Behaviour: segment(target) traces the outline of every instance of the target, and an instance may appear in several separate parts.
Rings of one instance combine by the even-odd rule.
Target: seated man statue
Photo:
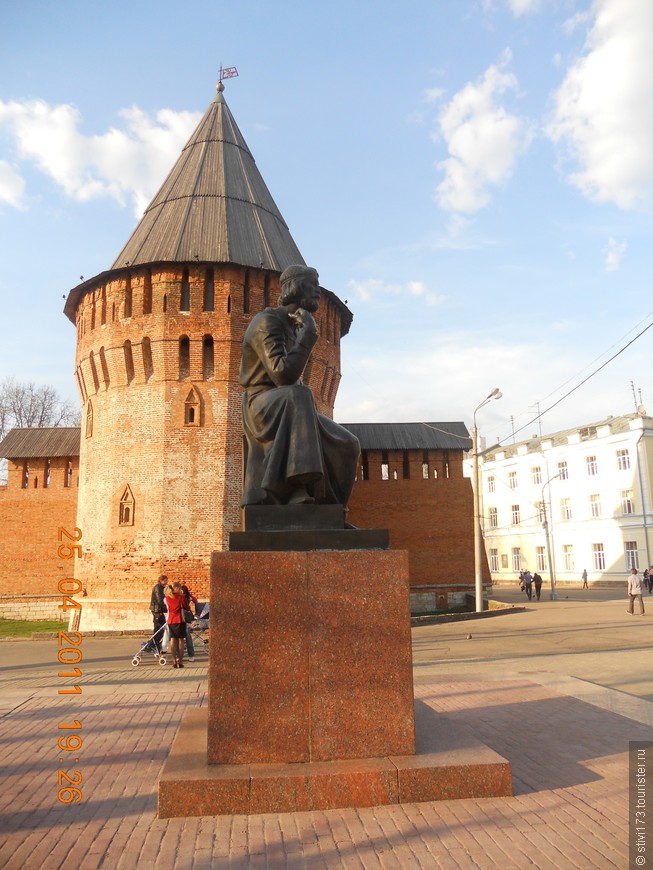
[[[244,388],[242,411],[247,451],[242,505],[327,503],[346,505],[354,483],[360,447],[356,437],[330,419],[317,413],[312,392],[300,379],[317,339],[317,329],[313,314],[319,307],[320,290],[317,270],[299,265],[288,267],[280,276],[281,292],[278,307],[264,309],[253,318],[244,335],[239,381]]]

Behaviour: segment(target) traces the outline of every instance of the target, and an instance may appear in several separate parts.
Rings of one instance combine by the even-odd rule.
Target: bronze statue
[[[360,449],[358,441],[350,432],[316,411],[312,392],[300,379],[317,339],[317,328],[313,314],[319,307],[320,289],[317,270],[304,266],[290,266],[280,275],[281,292],[278,308],[266,308],[253,318],[244,336],[239,380],[244,389],[242,412],[247,451],[242,505],[273,504],[309,504],[314,502],[346,505],[353,486]]]

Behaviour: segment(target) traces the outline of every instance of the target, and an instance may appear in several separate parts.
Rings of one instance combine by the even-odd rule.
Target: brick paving
[[[490,868],[620,868],[628,868],[628,741],[652,739],[653,702],[582,682],[567,676],[553,678],[547,673],[476,675],[471,667],[467,676],[420,673],[415,694],[440,714],[473,730],[483,742],[512,761],[514,796],[308,813],[157,820],[156,813],[157,780],[185,708],[206,704],[206,659],[177,673],[152,663],[132,670],[129,661],[111,665],[99,660],[81,698],[58,695],[46,668],[34,664],[13,670],[0,669],[3,702],[0,711],[0,744],[4,750],[0,802],[0,867],[9,870],[148,870],[198,870],[202,868]],[[84,745],[72,755],[80,760],[70,768],[83,774],[83,802],[64,806],[57,799],[57,772],[61,767],[57,738],[66,733],[58,724],[81,720]],[[627,701],[621,715],[619,699]]]

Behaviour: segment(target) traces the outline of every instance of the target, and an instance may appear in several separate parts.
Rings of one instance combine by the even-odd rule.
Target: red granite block
[[[326,762],[318,762],[296,765],[250,765],[250,813],[293,812],[349,807],[366,807],[398,803],[397,771],[394,765],[384,758]]]
[[[208,708],[187,710],[171,748],[158,787],[158,814],[159,818],[248,813],[250,800],[250,765],[207,765]]]
[[[311,760],[323,760],[373,757],[414,753],[413,690],[407,554],[403,551],[339,551],[311,553],[308,562],[309,581],[310,655]]]
[[[416,754],[390,758],[398,769],[399,803],[407,803],[475,797],[512,796],[511,766],[509,762],[478,739],[473,732],[437,713],[422,701],[415,701]]]
[[[406,754],[414,751],[412,663],[407,553],[400,551],[216,552],[212,562],[211,639],[209,677],[209,764],[290,763]]]
[[[212,563],[209,683],[209,763],[236,764],[255,762],[297,762],[309,760],[309,645],[306,627],[308,617],[304,553],[241,553],[215,552]]]

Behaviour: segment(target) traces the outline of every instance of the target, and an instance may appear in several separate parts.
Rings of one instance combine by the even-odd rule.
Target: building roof
[[[611,435],[631,430],[631,421],[638,420],[644,421],[643,426],[650,425],[651,418],[644,412],[614,416],[610,416],[600,421],[586,424],[540,436],[534,435],[530,438],[510,444],[496,444],[486,448],[481,454],[486,461],[493,461],[498,453],[503,453],[506,459],[525,450],[529,453],[542,451],[542,442],[550,443],[553,447],[567,444],[570,437],[579,436],[582,442],[598,437],[599,431],[607,427]]]
[[[56,428],[13,428],[0,443],[0,457],[13,459],[24,458],[38,458],[69,457],[78,456],[80,451],[80,427],[58,427]]]
[[[257,167],[250,151],[224,99],[223,84],[219,83],[218,92],[159,191],[146,210],[140,222],[113,264],[114,269],[158,262],[221,262],[281,272],[289,265],[305,263]]]
[[[467,428],[463,422],[419,422],[415,423],[362,423],[342,424],[357,437],[363,450],[470,450],[472,445]]]

